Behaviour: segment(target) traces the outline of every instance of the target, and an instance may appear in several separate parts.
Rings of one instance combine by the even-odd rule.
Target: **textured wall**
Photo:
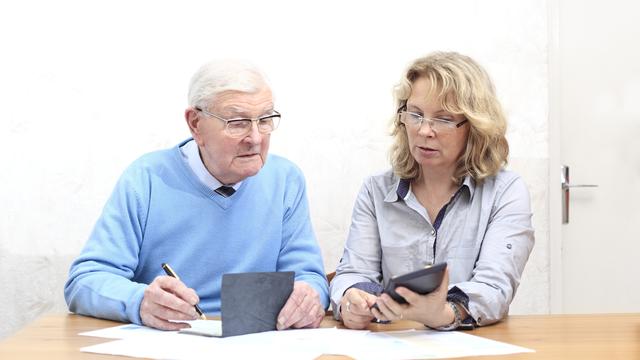
[[[364,176],[387,168],[388,118],[392,113],[391,88],[410,59],[434,50],[455,50],[475,57],[490,70],[510,119],[511,168],[523,174],[532,193],[537,243],[512,309],[513,313],[545,313],[549,310],[547,103],[547,21],[544,1],[466,1],[440,2],[408,1],[383,3],[330,1],[281,4],[257,1],[215,2],[184,1],[171,5],[155,1],[68,2],[23,1],[12,5],[0,4],[0,35],[4,53],[0,60],[0,151],[3,169],[0,173],[0,282],[0,337],[8,335],[44,312],[65,310],[62,288],[70,261],[78,254],[120,172],[140,154],[173,145],[189,135],[182,119],[188,79],[200,64],[214,57],[243,57],[258,63],[272,79],[278,109],[284,114],[283,123],[272,139],[272,151],[288,157],[300,165],[306,174],[314,226],[322,247],[327,271],[332,271],[340,257],[355,196]]]

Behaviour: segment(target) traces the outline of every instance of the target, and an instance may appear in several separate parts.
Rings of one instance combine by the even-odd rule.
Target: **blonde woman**
[[[518,175],[504,169],[508,155],[508,144],[505,137],[506,121],[489,76],[473,59],[453,52],[437,52],[416,60],[409,66],[395,92],[397,111],[393,124],[394,143],[391,150],[391,170],[365,180],[354,206],[352,221],[343,256],[331,285],[331,300],[335,316],[349,328],[364,329],[372,320],[391,321],[401,319],[418,321],[433,329],[450,330],[486,325],[499,321],[506,316],[534,242],[529,195],[526,185]],[[429,294],[421,295],[401,287],[396,290],[408,303],[400,304],[381,291],[391,277],[441,262],[447,262],[447,269],[439,288]]]

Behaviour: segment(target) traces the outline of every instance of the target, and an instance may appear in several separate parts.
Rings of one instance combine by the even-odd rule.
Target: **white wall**
[[[491,73],[510,120],[511,167],[525,176],[532,194],[537,242],[511,313],[544,313],[549,310],[548,259],[547,12],[543,1],[375,1],[270,2],[254,1],[102,1],[24,1],[0,4],[0,149],[2,169],[0,173],[0,282],[0,337],[6,336],[42,313],[65,310],[62,289],[70,261],[78,254],[122,169],[143,153],[175,145],[190,134],[182,118],[188,80],[199,65],[216,57],[241,57],[260,65],[270,77],[276,96],[276,106],[284,115],[280,128],[272,137],[272,151],[298,162],[306,174],[314,226],[322,247],[327,271],[332,271],[339,259],[349,222],[352,203],[364,176],[387,168],[388,118],[393,113],[391,89],[410,60],[434,50],[455,50],[476,58]]]

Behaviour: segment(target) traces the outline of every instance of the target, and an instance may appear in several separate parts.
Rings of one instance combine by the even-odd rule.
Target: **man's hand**
[[[322,320],[325,313],[318,294],[313,287],[302,281],[296,281],[292,292],[279,314],[277,320],[277,329],[282,330],[290,328],[317,328]]]
[[[376,296],[356,288],[349,288],[344,294],[340,303],[340,315],[346,327],[352,329],[365,329],[374,317],[374,316],[370,309],[376,302],[377,298]]]
[[[447,325],[452,323],[454,314],[447,302],[448,284],[449,284],[448,270],[445,271],[442,281],[437,290],[425,295],[421,295],[410,290],[404,287],[398,287],[395,291],[406,300],[408,304],[400,304],[395,301],[387,294],[383,294],[378,298],[377,307],[372,309],[373,315],[380,320],[411,320],[419,322],[433,328]]]
[[[199,298],[194,290],[186,287],[184,283],[175,278],[167,276],[158,276],[154,280],[145,290],[143,299],[140,308],[140,316],[144,325],[155,328],[165,330],[178,330],[189,326],[188,324],[180,323],[172,323],[167,320],[194,320],[198,318],[194,305],[199,302]]]

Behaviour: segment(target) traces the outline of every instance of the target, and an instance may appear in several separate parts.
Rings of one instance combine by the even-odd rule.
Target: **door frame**
[[[561,40],[560,31],[560,11],[559,0],[547,0],[548,52],[548,82],[549,106],[548,123],[549,157],[548,190],[549,228],[549,308],[551,314],[564,313],[563,298],[562,242],[561,199],[561,168],[562,164],[561,143],[561,128],[560,123],[561,119],[560,112],[561,108],[560,53]]]

